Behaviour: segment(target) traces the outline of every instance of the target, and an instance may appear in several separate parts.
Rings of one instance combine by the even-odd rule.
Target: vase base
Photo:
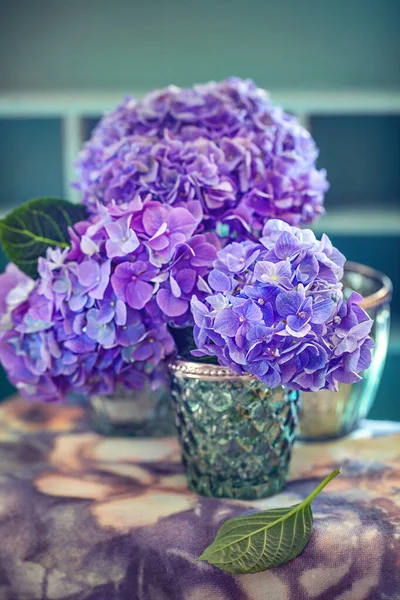
[[[264,483],[253,484],[245,482],[239,487],[232,487],[231,483],[226,481],[216,481],[214,478],[205,476],[199,479],[194,477],[187,473],[189,489],[197,494],[207,497],[226,498],[240,500],[255,500],[269,497],[280,492],[285,486],[287,477],[285,472],[277,474],[276,479],[270,480]]]
[[[90,417],[92,426],[95,431],[103,435],[115,437],[163,437],[176,434],[173,412],[171,408],[169,390],[161,387],[159,391],[153,392],[148,388],[139,393],[134,394],[121,389],[118,394],[111,397],[103,396],[93,396],[90,400]]]
[[[128,423],[122,423],[116,424],[106,420],[102,420],[98,414],[92,415],[91,418],[91,424],[94,431],[102,435],[109,437],[163,437],[176,435],[176,430],[172,418],[169,423],[164,422],[160,424],[156,424],[152,422],[136,424]]]
[[[343,428],[337,431],[331,432],[313,432],[310,434],[299,432],[296,439],[300,442],[305,443],[322,443],[334,441],[350,435],[359,429],[360,423],[358,420],[355,424],[354,422],[351,427]]]

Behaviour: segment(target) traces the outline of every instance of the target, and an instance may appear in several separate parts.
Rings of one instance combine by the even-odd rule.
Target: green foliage
[[[307,498],[298,504],[288,508],[277,508],[230,519],[221,526],[213,542],[203,553],[199,558],[213,565],[226,572],[235,574],[252,573],[263,571],[290,561],[302,552],[310,539],[312,531],[313,519],[311,504],[314,499],[331,480],[340,473],[341,469],[337,469],[327,476]]]
[[[72,227],[75,223],[86,218],[86,210],[83,205],[73,204],[65,200],[50,198],[40,198],[28,202],[12,211],[5,218],[0,220],[0,239],[3,249],[9,260],[13,262],[24,272],[33,278],[37,278],[37,261],[40,256],[44,256],[48,247],[55,247],[66,248],[70,246],[70,239],[67,227]]]

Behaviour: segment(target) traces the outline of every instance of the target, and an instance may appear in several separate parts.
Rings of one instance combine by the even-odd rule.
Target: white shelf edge
[[[63,116],[62,125],[62,153],[63,179],[64,197],[75,203],[79,203],[80,199],[80,193],[72,187],[73,181],[77,178],[73,164],[81,148],[83,141],[83,123],[80,117],[73,115]]]
[[[113,108],[129,93],[137,98],[141,98],[146,92],[139,90],[108,92],[64,92],[0,92],[0,118],[6,118],[51,117],[62,118],[66,116],[89,117],[95,117]],[[274,103],[282,106],[287,110],[301,115],[302,119],[308,120],[309,115],[365,115],[400,114],[400,90],[362,90],[320,91],[270,90],[270,94]]]

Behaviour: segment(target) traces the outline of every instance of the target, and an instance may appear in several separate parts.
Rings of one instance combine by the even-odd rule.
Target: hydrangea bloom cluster
[[[64,399],[69,393],[91,395],[95,393],[111,394],[119,383],[128,388],[141,388],[148,376],[158,376],[157,368],[161,361],[174,350],[174,342],[166,326],[167,321],[182,325],[192,320],[189,303],[194,292],[203,299],[210,290],[204,279],[217,253],[212,234],[193,235],[199,223],[195,204],[189,208],[175,207],[136,196],[130,204],[99,208],[98,215],[89,221],[78,223],[71,232],[71,249],[48,251],[47,259],[39,259],[39,279],[35,282],[11,266],[1,278],[3,299],[0,341],[0,358],[12,381],[26,397],[48,400]]]
[[[328,187],[325,171],[315,168],[318,151],[313,139],[297,119],[271,104],[268,95],[251,81],[232,78],[221,82],[195,86],[192,90],[173,87],[151,93],[138,103],[129,97],[115,110],[103,118],[84,147],[77,161],[79,180],[76,185],[89,209],[96,213],[98,202],[105,204],[130,202],[137,192],[150,193],[161,202],[183,207],[195,199],[200,207],[200,221],[196,234],[205,231],[217,232],[227,242],[248,237],[249,233],[259,236],[266,220],[277,217],[293,225],[311,223],[323,213],[324,194]]]
[[[333,247],[327,235],[318,241],[310,230],[301,230],[278,220],[271,220],[265,226],[259,243],[250,242],[232,243],[220,251],[207,281],[214,292],[203,302],[194,296],[191,303],[195,322],[194,335],[198,350],[193,353],[198,356],[216,356],[220,364],[228,366],[238,374],[251,373],[272,388],[282,384],[288,388],[309,391],[324,389],[337,390],[338,382],[353,383],[360,379],[359,373],[370,365],[373,342],[368,335],[373,322],[359,305],[363,297],[353,292],[347,300],[343,298],[341,280],[345,257]]]

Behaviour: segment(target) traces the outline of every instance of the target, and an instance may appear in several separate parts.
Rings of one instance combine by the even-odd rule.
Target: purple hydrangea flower
[[[17,268],[13,263],[9,263],[4,273],[1,277],[0,311],[0,313],[3,317],[3,323],[0,327],[5,326],[7,317],[12,310],[27,299],[34,286],[33,280]]]
[[[11,380],[26,397],[48,400],[65,399],[68,394],[111,394],[118,384],[137,388],[149,379],[154,383],[160,380],[160,364],[176,349],[167,325],[189,326],[193,321],[189,306],[192,295],[196,293],[201,301],[211,290],[206,279],[219,247],[217,236],[209,233],[192,235],[200,222],[196,202],[191,211],[186,208],[166,205],[147,197],[136,196],[131,203],[99,208],[99,213],[86,222],[78,223],[71,232],[71,249],[49,250],[46,258],[39,259],[39,279],[35,282],[11,266],[0,278],[0,284],[5,291],[0,312],[0,358]]]
[[[195,200],[202,215],[196,233],[217,232],[225,243],[253,234],[259,236],[266,221],[272,218],[280,218],[292,225],[312,223],[324,212],[323,203],[328,184],[324,170],[318,171],[315,166],[318,150],[311,136],[299,123],[297,119],[274,106],[266,93],[249,80],[231,78],[218,83],[213,82],[188,89],[173,87],[150,93],[139,103],[128,97],[117,108],[102,119],[79,155],[77,162],[79,177],[76,186],[82,193],[83,200],[92,212],[98,212],[98,204],[125,204],[131,202],[137,193],[148,193],[169,206],[184,207]],[[165,242],[161,226],[151,225],[157,246]]]
[[[134,309],[142,309],[149,301],[153,297],[154,287],[151,281],[158,273],[158,269],[147,262],[138,260],[134,262],[125,262],[117,265],[111,279],[112,286],[118,298]]]
[[[41,290],[42,282],[39,278],[28,297],[19,304],[13,304],[3,315],[8,315],[7,324],[3,317],[2,323],[4,327],[0,334],[0,360],[7,372],[10,380],[26,398],[49,401],[64,400],[71,394],[85,395],[113,393],[118,385],[139,387],[156,373],[160,362],[174,350],[174,344],[164,322],[155,322],[153,317],[146,309],[134,310],[122,304],[109,286],[105,300],[97,299],[90,309],[84,306],[78,311],[73,311],[69,308],[65,292],[55,292],[56,299],[48,299]],[[63,268],[74,272],[75,265],[66,261]],[[153,351],[143,351],[144,344],[151,345]]]
[[[131,219],[131,215],[127,215],[113,222],[110,222],[105,225],[106,230],[110,238],[106,243],[107,256],[110,258],[127,256],[138,248],[140,244],[135,232],[130,227]],[[93,241],[91,241],[92,247],[96,246]]]
[[[156,296],[156,300],[160,309],[170,323],[176,326],[193,325],[193,319],[190,309],[190,300],[194,294],[202,300],[211,290],[205,279],[209,273],[212,263],[217,258],[218,240],[213,234],[200,234],[194,236],[179,248],[168,270],[160,276],[160,288]]]
[[[246,242],[230,244],[220,251],[208,279],[212,292],[203,302],[193,295],[191,305],[194,321],[194,338],[198,349],[193,353],[197,356],[216,356],[219,362],[240,374],[248,373],[257,377],[269,387],[283,385],[290,389],[313,391],[324,389],[337,390],[338,382],[353,383],[360,379],[359,373],[369,367],[373,343],[369,335],[373,322],[360,306],[362,297],[353,292],[346,301],[343,297],[341,280],[345,258],[332,245],[325,235],[319,242],[311,231],[298,229],[278,220],[271,220],[266,224],[259,243]]]
[[[188,209],[180,207],[174,208],[164,206],[159,203],[152,203],[144,212],[142,221],[144,230],[149,237],[148,246],[161,263],[167,263],[172,257],[178,244],[183,243],[191,237],[197,226],[196,218],[192,215]]]

